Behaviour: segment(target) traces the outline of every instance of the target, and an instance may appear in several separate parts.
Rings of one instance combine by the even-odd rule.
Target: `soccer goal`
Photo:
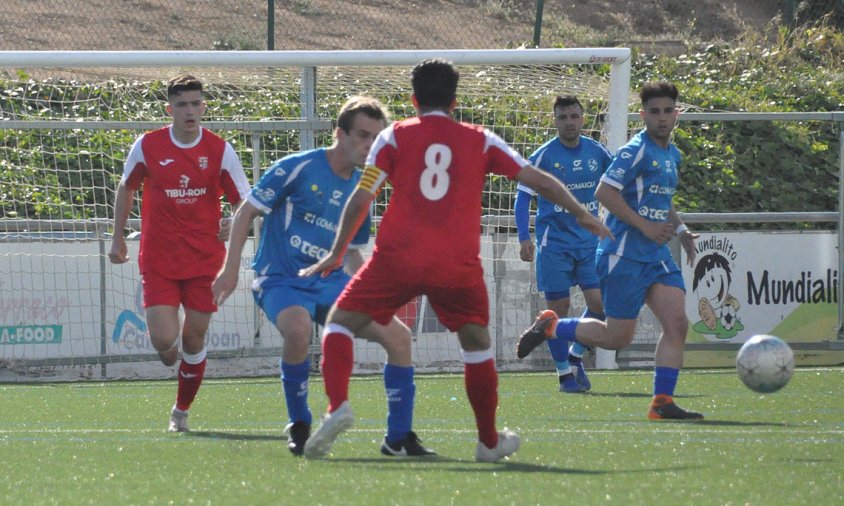
[[[456,118],[491,128],[526,156],[554,134],[551,105],[555,95],[576,94],[586,107],[588,132],[614,149],[626,142],[631,52],[624,48],[522,50],[219,52],[0,52],[0,337],[0,380],[152,378],[173,376],[173,369],[160,365],[147,337],[137,264],[138,240],[129,240],[131,261],[113,266],[107,260],[115,188],[132,141],[144,131],[166,125],[166,80],[181,73],[192,73],[206,83],[207,110],[203,124],[234,144],[253,182],[272,161],[297,151],[331,144],[333,119],[346,97],[363,92],[383,100],[396,120],[415,114],[410,103],[409,69],[424,58],[439,57],[454,61],[461,73]],[[515,339],[544,303],[537,294],[532,265],[519,260],[513,217],[514,183],[493,176],[484,195],[482,252],[491,305],[491,330],[500,370],[548,368],[551,358],[540,350],[526,361],[515,360]],[[238,291],[214,316],[207,338],[210,376],[276,375],[282,338],[255,306],[249,288],[252,277],[250,266],[254,244],[246,246]],[[419,371],[462,371],[456,337],[441,326],[423,297],[406,306],[399,315],[414,331],[414,357]],[[380,371],[385,357],[380,347],[360,341],[356,346],[356,373]],[[386,190],[374,206],[375,226],[390,196]],[[133,230],[140,231],[137,206],[129,223]],[[319,339],[314,337],[312,364],[318,363]]]

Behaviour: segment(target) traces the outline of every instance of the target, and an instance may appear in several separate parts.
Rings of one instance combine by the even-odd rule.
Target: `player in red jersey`
[[[124,166],[124,172],[116,193],[114,208],[114,233],[109,253],[110,261],[118,265],[130,259],[123,233],[137,191],[143,186],[141,210],[142,217],[139,262],[149,336],[163,363],[168,366],[175,364],[178,357],[178,337],[182,336],[182,359],[178,371],[178,391],[168,430],[175,432],[188,432],[187,412],[200,386],[205,370],[205,335],[215,309],[211,285],[224,260],[225,246],[230,224],[221,218],[220,197],[225,194],[232,207],[248,194],[250,187],[239,158],[230,144],[199,125],[206,106],[200,81],[193,76],[183,75],[169,81],[167,112],[174,118],[171,125],[142,135],[132,146]],[[179,306],[184,306],[184,326],[179,325]]]
[[[324,330],[322,367],[329,407],[320,427],[305,444],[305,457],[324,457],[339,434],[350,427],[354,419],[348,400],[348,387],[353,365],[352,336],[370,321],[387,324],[396,310],[421,293],[426,295],[442,324],[458,334],[463,357],[466,391],[475,415],[479,438],[475,455],[476,461],[493,462],[515,453],[521,443],[518,435],[508,429],[496,431],[495,414],[498,402],[497,375],[488,331],[489,305],[480,257],[481,197],[488,173],[500,174],[522,182],[575,215],[581,225],[596,234],[606,235],[610,232],[575,200],[557,179],[536,169],[493,133],[481,127],[452,120],[459,74],[450,62],[436,59],[422,62],[412,70],[413,102],[419,116],[392,124],[379,135],[369,152],[363,177],[347,203],[333,247],[318,263],[300,273],[304,276],[327,272],[340,267],[349,241],[387,177],[394,190],[380,226],[372,256],[355,275],[332,308]]]

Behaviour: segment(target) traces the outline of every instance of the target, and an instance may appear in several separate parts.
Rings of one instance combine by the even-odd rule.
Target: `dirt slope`
[[[0,50],[42,50],[57,49],[118,50],[211,49],[225,46],[236,49],[266,49],[267,0],[201,0],[179,3],[168,0],[6,0],[0,12]],[[373,0],[354,1],[322,0],[276,0],[275,49],[372,49],[501,48],[530,42],[533,38],[533,16],[536,0]],[[542,46],[555,42],[570,46],[593,40],[603,45],[619,40],[630,42],[673,39],[705,41],[733,39],[748,27],[762,29],[779,12],[778,0],[695,0],[559,0],[546,2]]]

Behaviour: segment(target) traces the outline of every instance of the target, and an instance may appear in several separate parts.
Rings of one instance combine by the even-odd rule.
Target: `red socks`
[[[176,408],[182,411],[188,411],[199,389],[203,379],[207,361],[204,350],[201,353],[202,358],[200,362],[195,364],[187,363],[187,359],[184,355],[178,369],[178,390],[176,402]]]
[[[464,363],[464,378],[467,395],[474,412],[480,441],[489,448],[495,448],[498,443],[498,433],[496,429],[495,419],[498,402],[498,378],[494,360],[490,358],[478,363]]]
[[[322,354],[321,367],[327,395],[329,399],[328,412],[333,412],[344,402],[348,400],[349,383],[353,368],[354,353],[352,337],[337,329],[327,329],[322,341]]]

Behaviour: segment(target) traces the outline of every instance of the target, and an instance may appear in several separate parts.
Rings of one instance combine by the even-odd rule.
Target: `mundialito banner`
[[[693,267],[688,267],[683,253],[681,261],[686,288],[686,310],[690,323],[688,343],[742,343],[755,334],[774,334],[789,343],[827,343],[836,339],[838,292],[837,234],[820,231],[815,232],[744,232],[702,233],[696,243],[697,254]],[[692,351],[686,354],[685,366],[721,366],[734,364],[736,351]],[[795,358],[801,365],[841,363],[844,359],[844,351],[816,350],[795,350]]]

